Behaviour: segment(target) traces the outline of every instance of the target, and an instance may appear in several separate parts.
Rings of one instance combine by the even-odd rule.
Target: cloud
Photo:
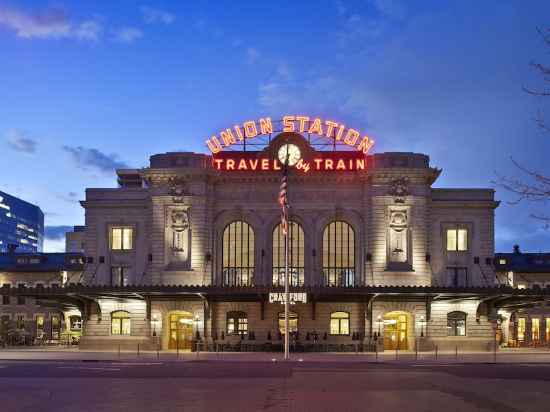
[[[246,51],[246,60],[248,64],[254,64],[260,57],[260,52],[256,49],[252,47],[248,47]]]
[[[108,174],[112,173],[114,170],[128,168],[129,166],[125,163],[117,159],[119,155],[113,154],[108,155],[94,148],[87,148],[80,146],[77,147],[63,146],[63,150],[70,154],[73,160],[77,165],[77,166],[83,170],[96,170]]]
[[[131,27],[123,27],[123,28],[115,30],[113,39],[118,42],[123,43],[128,43],[126,44],[132,43],[142,37],[143,37],[143,32],[137,28]]]
[[[162,23],[167,25],[172,23],[175,19],[175,15],[163,10],[150,7],[145,5],[140,7],[140,11],[141,11],[144,22],[148,24]]]
[[[78,203],[78,194],[75,192],[69,192],[66,194],[58,193],[54,195],[57,197],[57,198],[69,203]]]
[[[102,27],[100,23],[94,20],[88,20],[81,23],[76,23],[69,21],[64,11],[58,8],[51,8],[39,13],[32,14],[14,8],[0,7],[0,26],[3,26],[15,32],[16,36],[25,39],[48,39],[71,38],[80,40],[97,41],[102,31]]]
[[[62,225],[60,226],[45,226],[44,231],[44,237],[49,240],[58,240],[65,239],[65,235],[67,231],[68,232],[73,231],[73,226],[70,226]]]
[[[7,132],[7,142],[10,147],[11,148],[16,151],[29,154],[33,154],[36,153],[37,145],[36,141],[26,136],[22,131],[16,130],[11,130]]]
[[[89,20],[84,22],[77,26],[74,30],[74,34],[78,39],[83,40],[94,41],[98,41],[103,31],[103,26],[98,22],[94,20]]]

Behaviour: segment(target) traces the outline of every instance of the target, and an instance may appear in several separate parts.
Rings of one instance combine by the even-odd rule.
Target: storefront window
[[[326,226],[323,233],[323,271],[326,286],[333,286],[346,287],[355,285],[355,236],[353,228],[347,223],[342,221],[335,221]]]
[[[42,315],[37,315],[36,318],[36,335],[38,338],[42,338],[44,334],[44,316]]]
[[[547,317],[545,320],[545,339],[546,343],[550,343],[550,317]]]
[[[533,343],[539,343],[540,339],[540,318],[532,318],[531,321],[531,335]]]
[[[130,320],[129,313],[125,311],[115,311],[117,312],[112,312],[111,317],[111,335],[130,335],[131,330],[130,329],[130,324],[131,326]]]
[[[254,254],[255,248],[255,238],[253,229],[249,224],[243,221],[235,221],[226,226],[223,233],[222,266],[223,280],[224,286],[252,286],[254,272],[255,260]]]
[[[330,335],[349,335],[350,331],[349,332],[350,326],[350,314],[347,312],[332,312],[330,318]]]
[[[466,336],[466,313],[458,311],[448,313],[447,318],[448,336]]]
[[[291,334],[296,333],[298,330],[298,316],[297,314],[293,312],[289,312],[289,330]],[[285,316],[284,312],[280,312],[278,316],[278,320],[279,330],[282,335],[285,335]]]
[[[248,331],[248,323],[247,314],[244,312],[237,312],[228,312],[227,314],[226,331],[228,335],[235,334],[246,334]]]
[[[291,286],[303,286],[304,282],[304,233],[302,228],[297,222],[290,221],[288,231],[289,235],[288,244],[288,251],[289,277]],[[281,223],[273,230],[273,239],[272,243],[273,255],[273,286],[284,286],[285,274],[285,242]]]
[[[524,318],[519,318],[518,320],[517,331],[517,335],[518,341],[522,341],[521,342],[525,340],[526,323],[526,319]]]

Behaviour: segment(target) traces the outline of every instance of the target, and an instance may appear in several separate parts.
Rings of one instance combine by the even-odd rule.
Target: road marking
[[[111,365],[122,366],[144,366],[159,365],[163,365],[163,363],[161,362],[142,363],[126,363],[112,362]]]
[[[89,370],[94,370],[113,371],[118,371],[122,370],[119,368],[111,368],[93,367],[58,367],[58,369],[70,369]]]

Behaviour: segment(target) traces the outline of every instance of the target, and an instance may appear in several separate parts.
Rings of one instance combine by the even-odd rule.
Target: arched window
[[[330,335],[350,335],[350,314],[347,312],[343,312],[332,312],[330,316]]]
[[[70,330],[73,331],[80,331],[82,328],[82,321],[81,316],[75,315],[73,315],[69,317]]]
[[[342,287],[353,286],[355,283],[355,234],[353,229],[348,223],[341,221],[335,221],[328,224],[325,228],[323,234],[323,270],[325,285]]]
[[[289,236],[288,243],[288,254],[289,276],[291,286],[303,286],[304,282],[304,233],[302,228],[297,222],[290,221],[288,231]],[[278,223],[273,232],[272,244],[273,258],[273,285],[278,286],[284,286],[285,272],[285,243],[282,225]]]
[[[298,316],[297,314],[293,312],[289,312],[289,330],[291,334],[296,333],[298,330]],[[284,336],[285,334],[285,316],[284,312],[280,312],[278,316],[278,324],[280,333]]]
[[[124,311],[116,311],[111,313],[111,335],[130,335],[131,331],[130,326],[130,317],[128,312]]]
[[[253,229],[249,224],[243,221],[234,221],[225,227],[223,233],[222,264],[223,282],[225,286],[252,286],[255,262],[254,257],[254,246],[255,238]]]
[[[466,336],[466,313],[459,311],[454,311],[447,314],[447,320],[448,336]]]
[[[248,321],[246,312],[237,311],[227,312],[226,331],[228,335],[235,334],[246,334],[248,331]]]

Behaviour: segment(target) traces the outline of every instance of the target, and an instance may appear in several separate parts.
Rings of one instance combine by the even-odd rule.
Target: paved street
[[[546,411],[550,402],[550,364],[518,363],[487,364],[435,363],[366,362],[350,357],[331,358],[288,362],[255,360],[249,361],[243,358],[233,361],[198,360],[156,361],[151,359],[110,361],[0,361],[0,403],[2,411],[178,411],[254,411],[259,410],[282,411],[359,411],[372,410],[395,411]]]

